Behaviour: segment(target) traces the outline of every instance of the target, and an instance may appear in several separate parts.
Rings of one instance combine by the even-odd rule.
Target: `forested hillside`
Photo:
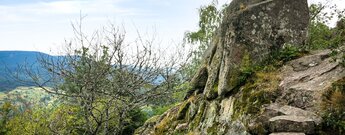
[[[21,51],[0,51],[0,92],[14,89],[19,86],[33,86],[35,85],[33,83],[29,83],[19,82],[16,77],[16,75],[24,76],[23,72],[19,71],[19,67],[20,68],[25,65],[30,66],[30,70],[43,70],[38,61],[38,58],[48,56],[48,54],[40,53],[42,52]]]

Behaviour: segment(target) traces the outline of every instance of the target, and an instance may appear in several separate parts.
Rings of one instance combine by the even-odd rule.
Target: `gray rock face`
[[[284,45],[289,44],[299,46],[303,45],[306,39],[307,31],[309,20],[309,12],[307,2],[307,0],[292,1],[290,0],[234,0],[227,9],[227,13],[223,22],[214,41],[214,43],[210,48],[206,57],[205,64],[208,70],[208,78],[205,86],[204,93],[208,99],[213,99],[219,96],[223,96],[237,86],[239,82],[237,78],[240,74],[240,70],[243,58],[248,54],[252,64],[259,64],[268,58],[272,52],[276,51],[284,47]]]
[[[282,74],[284,77],[280,85],[281,90],[283,94],[282,96],[278,98],[278,102],[288,104],[292,106],[312,111],[317,111],[318,104],[321,100],[322,91],[331,86],[332,83],[340,79],[345,76],[344,68],[337,61],[333,62],[333,58],[329,57],[330,52],[329,50],[325,50],[320,52],[316,52],[312,55],[307,56],[302,58],[291,61],[286,65],[282,69]]]

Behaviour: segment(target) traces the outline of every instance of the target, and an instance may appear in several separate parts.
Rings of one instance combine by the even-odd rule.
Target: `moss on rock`
[[[207,134],[210,135],[217,135],[218,131],[218,127],[219,123],[215,122],[217,123],[213,123],[213,125],[211,127],[207,128]]]
[[[277,72],[273,71],[271,72],[259,72],[255,73],[255,76],[249,80],[242,88],[241,86],[241,91],[240,98],[238,98],[235,102],[235,113],[233,116],[234,119],[236,119],[240,116],[244,114],[248,114],[257,115],[264,104],[268,104],[272,102],[276,99],[279,82],[280,78]]]
[[[190,129],[194,129],[199,125],[203,118],[204,111],[206,106],[206,103],[205,102],[201,102],[199,106],[198,112],[197,113],[190,125]]]

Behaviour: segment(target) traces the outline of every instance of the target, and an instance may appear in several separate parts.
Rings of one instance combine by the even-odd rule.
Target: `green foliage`
[[[36,107],[17,114],[12,117],[8,119],[1,118],[7,122],[1,125],[1,134],[40,134],[44,135],[55,134],[75,134],[73,135],[89,133],[84,127],[85,123],[85,119],[83,119],[84,116],[81,108],[77,106],[63,105],[59,105],[58,107],[54,108]],[[131,111],[128,118],[123,122],[124,126],[123,134],[133,134],[134,130],[143,124],[147,119],[147,115],[139,109],[134,109],[134,111]],[[110,123],[110,126],[116,126],[118,123]],[[9,108],[8,103],[2,108]],[[0,112],[6,112],[5,110]],[[115,120],[119,118],[115,118]]]
[[[298,58],[304,55],[307,52],[302,51],[301,48],[299,48],[293,45],[286,45],[283,49],[278,52],[278,55],[274,56],[276,60],[281,61],[284,63],[291,60]]]
[[[153,115],[151,116],[160,115],[162,114],[172,107],[176,105],[175,104],[171,104],[169,105],[155,106],[153,106]]]
[[[36,105],[39,106],[50,106],[56,104],[58,104],[60,101],[54,96],[46,92],[42,89],[37,87],[17,87],[17,88],[5,93],[1,92],[0,93],[0,101],[6,102],[10,102],[20,110],[18,111],[22,111]]]
[[[169,95],[167,96],[170,96],[163,99],[158,99],[150,101],[150,104],[147,106],[142,108],[142,112],[143,110],[148,118],[163,114],[165,112],[178,104],[178,103],[183,101],[186,94],[187,90],[192,89],[188,81],[181,83],[174,88],[175,91]]]
[[[1,117],[2,122],[1,127],[1,134],[40,134],[44,135],[57,134],[70,134],[75,135],[88,133],[88,131],[83,127],[85,122],[84,116],[82,112],[82,108],[77,106],[65,105],[60,105],[54,108],[38,107],[28,109],[21,113],[17,113],[7,119],[3,119],[6,117]],[[135,109],[129,113],[129,117],[123,121],[124,126],[122,134],[132,134],[136,128],[144,124],[144,122],[147,120],[148,116],[139,109]],[[4,104],[0,113],[11,112],[17,108],[9,104]],[[116,123],[109,123],[111,124],[118,124]],[[112,125],[110,126],[116,126]]]
[[[186,95],[187,91],[191,89],[192,87],[190,83],[191,82],[185,81],[187,82],[184,82],[180,84],[175,87],[176,91],[177,92],[174,92],[172,96],[173,96],[173,97],[176,101],[180,101],[184,100],[184,98]]]
[[[122,134],[127,135],[133,134],[135,130],[136,129],[144,124],[147,119],[148,119],[148,115],[144,113],[141,109],[135,109],[131,111],[130,110],[128,120],[125,124],[125,126],[123,130]]]
[[[222,20],[224,14],[224,10],[227,5],[227,4],[221,6],[221,8],[218,8],[218,2],[217,0],[213,0],[211,4],[203,6],[200,7],[199,12],[199,26],[198,30],[190,32],[186,32],[185,35],[184,39],[185,43],[195,45],[196,47],[191,51],[189,55],[191,58],[189,65],[184,69],[185,75],[186,73],[186,78],[189,79],[194,75],[201,64],[202,58],[202,57],[209,46],[211,46],[213,37],[216,35],[216,32]]]
[[[82,127],[83,122],[84,124],[84,120],[82,117],[81,108],[77,106],[67,105],[61,105],[57,107],[53,109],[52,108],[52,112],[50,112],[48,118],[50,122],[49,128],[56,134],[80,134],[85,132],[85,130],[81,128],[74,128],[77,127]]]
[[[250,56],[250,55],[247,50],[246,52],[245,50],[244,55],[241,62],[240,69],[239,82],[240,84],[245,83],[245,82],[254,72],[254,66],[251,61]]]
[[[329,90],[324,93],[322,103],[323,121],[322,125],[322,129],[331,133],[340,134],[344,134],[345,132],[345,78],[342,79],[332,84],[332,86]]]
[[[345,66],[345,48],[343,47],[345,42],[345,18],[343,18],[337,22],[337,25],[334,29],[336,35],[334,39],[333,37],[334,45],[329,48],[332,50],[332,53],[330,54],[333,58],[334,62],[335,61],[339,60],[339,62],[344,68]]]
[[[0,110],[0,134],[5,134],[7,133],[9,129],[7,127],[8,122],[9,124],[10,119],[12,119],[17,112],[17,108],[14,107],[16,106],[14,106],[9,102],[5,102],[1,105]]]
[[[48,117],[47,117],[50,113],[50,111],[48,110],[37,108],[28,110],[25,111],[21,114],[14,117],[7,123],[6,127],[8,130],[7,134],[11,135],[14,134],[18,135],[21,134],[34,134],[47,135],[51,134],[51,132],[49,128],[48,129],[50,123]]]
[[[17,134],[40,134],[44,135],[57,134],[81,134],[85,132],[81,130],[72,125],[80,124],[81,118],[77,116],[78,112],[76,107],[68,106],[61,105],[60,107],[54,108],[47,107],[37,106],[33,108],[27,109],[23,112],[19,112],[14,115],[9,119],[7,121],[6,125],[0,129],[6,129],[6,132],[2,132],[2,134],[10,134],[8,135]],[[16,110],[15,106],[12,107]]]
[[[311,49],[324,49],[328,48],[333,49],[339,47],[344,39],[343,30],[339,30],[338,28],[330,28],[329,24],[331,20],[337,18],[340,20],[344,17],[345,10],[339,10],[336,5],[331,6],[326,4],[322,4],[321,3],[317,4],[313,4],[309,7],[311,18],[309,25],[309,39],[308,43],[309,43],[308,47]]]
[[[200,51],[204,51],[208,46],[212,39],[215,35],[216,31],[219,26],[223,16],[223,8],[227,6],[225,5],[220,9],[217,8],[218,2],[214,0],[211,4],[204,6],[200,7],[199,12],[199,30],[198,30],[194,32],[187,32],[185,36],[185,38],[186,42],[191,43],[197,43],[201,46],[199,46]],[[201,55],[203,54],[198,54]]]
[[[327,48],[332,45],[333,45],[332,38],[332,36],[331,38],[333,32],[332,31],[327,25],[319,22],[314,22],[316,23],[311,23],[311,25],[309,27],[309,35],[310,33],[309,39],[310,49],[323,49]]]
[[[279,50],[272,51],[270,57],[263,62],[261,62],[263,63],[254,67],[255,71],[268,71],[266,72],[274,71],[279,68],[283,66],[286,62],[299,58],[309,53],[309,51],[302,49],[304,48],[299,48],[297,45],[285,44],[283,48]]]

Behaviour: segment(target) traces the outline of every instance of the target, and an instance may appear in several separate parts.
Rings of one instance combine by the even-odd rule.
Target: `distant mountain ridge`
[[[39,65],[37,61],[37,58],[41,56],[51,56],[51,55],[40,52],[34,51],[0,51],[0,92],[2,91],[6,91],[11,90],[19,86],[30,86],[30,85],[18,83],[17,81],[10,77],[12,72],[13,73],[14,73],[19,65],[30,64],[30,66],[32,66],[39,69]]]

